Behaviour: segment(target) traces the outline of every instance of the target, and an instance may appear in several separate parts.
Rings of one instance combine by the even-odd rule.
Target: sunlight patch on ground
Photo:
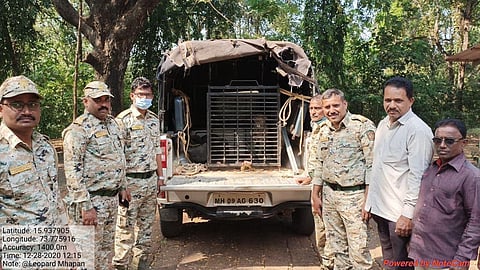
[[[199,252],[185,256],[185,257],[181,260],[179,264],[186,264],[198,261],[205,259],[209,258],[208,257],[206,254]]]

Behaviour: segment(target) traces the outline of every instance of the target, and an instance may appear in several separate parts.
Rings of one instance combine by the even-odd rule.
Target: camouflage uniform
[[[32,150],[24,143],[3,123],[0,126],[0,224],[21,225],[58,226],[67,224],[66,214],[63,206],[60,200],[60,194],[57,179],[57,168],[58,164],[57,159],[57,153],[46,137],[37,132],[33,132],[33,139]]]
[[[0,86],[1,119],[0,130],[0,227],[9,225],[16,226],[62,226],[67,225],[66,213],[60,199],[60,194],[58,184],[58,163],[56,151],[45,136],[33,130],[40,120],[41,114],[39,101],[41,97],[35,84],[25,76],[16,76],[6,79]],[[0,270],[5,263],[14,262],[20,265],[25,261],[22,250],[6,250],[2,253],[4,238],[0,238]],[[20,240],[17,244],[19,248],[30,248],[37,253],[41,252],[40,246],[27,241]],[[45,243],[54,244],[49,238]]]
[[[372,269],[372,260],[367,245],[367,224],[362,221],[361,209],[365,197],[363,185],[368,184],[372,161],[372,155],[375,127],[373,123],[365,117],[347,112],[338,130],[335,130],[330,121],[323,122],[313,136],[318,140],[318,153],[315,167],[323,168],[314,172],[313,184],[323,186],[322,201],[322,210],[327,236],[327,242],[335,254],[334,265],[335,269]],[[353,187],[349,190],[338,190],[339,186],[344,187]]]
[[[112,263],[117,266],[125,266],[129,264],[129,260],[133,252],[133,259],[131,263],[133,269],[145,269],[148,262],[148,253],[151,246],[152,223],[155,217],[156,205],[157,177],[156,172],[157,168],[156,155],[161,154],[160,141],[160,133],[158,117],[152,111],[147,111],[145,117],[132,105],[130,108],[120,113],[117,117],[120,127],[124,133],[125,143],[125,152],[127,164],[127,182],[132,196],[132,200],[128,208],[121,206],[118,207],[118,216],[115,237],[115,255]]]
[[[32,130],[32,143],[31,147],[20,139],[7,125],[4,120],[0,125],[0,224],[22,225],[57,226],[67,224],[66,213],[60,199],[60,194],[57,180],[58,176],[58,163],[56,151],[45,136]],[[35,95],[41,98],[35,84],[25,76],[15,76],[4,81],[0,87],[0,103],[6,98],[11,98],[25,94]],[[37,113],[40,118],[39,108]]]
[[[327,245],[326,240],[325,225],[324,225],[322,217],[314,213],[315,233],[315,238],[318,251],[322,259],[322,265],[327,268],[333,268],[333,260],[334,254],[331,248]],[[319,121],[311,123],[312,131],[306,141],[308,149],[307,154],[307,163],[306,170],[309,177],[313,179],[316,170],[322,169],[314,166],[318,166],[318,160],[317,155],[319,143],[312,143],[319,141],[319,136],[320,124],[326,120],[326,118],[323,118]]]
[[[82,224],[81,211],[95,208],[97,213],[97,224],[95,228],[95,269],[108,269],[113,255],[115,224],[117,216],[118,198],[118,191],[126,189],[125,172],[125,159],[121,132],[119,126],[111,115],[102,121],[86,111],[83,115],[79,116],[72,124],[63,131],[64,147],[64,163],[68,192],[65,200],[68,206],[68,215],[72,224]]]

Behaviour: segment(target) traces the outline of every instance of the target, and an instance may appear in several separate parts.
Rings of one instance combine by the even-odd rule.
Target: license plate
[[[247,192],[216,192],[211,195],[209,205],[218,206],[264,206],[267,199],[265,193],[261,192],[253,192],[255,193]]]

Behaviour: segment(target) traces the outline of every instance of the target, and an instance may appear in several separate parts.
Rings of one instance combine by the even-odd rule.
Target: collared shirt
[[[480,239],[480,170],[466,160],[465,155],[462,153],[440,167],[438,162],[433,162],[423,175],[419,196],[413,220],[414,226],[410,243],[409,257],[424,261],[443,260],[450,261],[455,260],[467,262],[476,258]]]
[[[430,128],[417,116],[410,109],[408,112],[391,125],[388,116],[380,122],[375,135],[374,158],[372,169],[372,181],[370,184],[365,210],[391,221],[396,222],[401,215],[408,218],[412,218],[418,195],[422,174],[428,166],[433,156],[433,134]]]
[[[2,122],[0,126],[0,224],[21,225],[39,225],[44,226],[67,225],[67,220],[65,211],[60,199],[60,194],[57,181],[58,175],[58,170],[57,153],[46,137],[35,131],[32,136],[32,149],[22,141]]]
[[[375,127],[372,121],[363,116],[352,114],[348,111],[337,130],[334,128],[330,121],[324,121],[316,132],[312,132],[312,143],[318,143],[317,161],[312,164],[314,170],[313,184],[322,186],[324,181],[337,184],[346,187],[369,183],[369,178],[371,167],[373,154],[372,152],[374,139]]]
[[[81,205],[82,210],[88,210],[92,208],[89,192],[104,190],[117,190],[126,188],[125,170],[126,165],[121,132],[117,123],[112,116],[108,116],[104,121],[100,120],[93,115],[85,111],[85,113],[77,118],[72,124],[63,131],[64,164],[67,186],[69,192],[67,196],[68,204],[76,203]]]
[[[157,170],[156,155],[161,154],[159,121],[157,116],[152,112],[147,110],[146,115],[141,114],[133,104],[130,108],[120,113],[117,117],[118,122],[123,134],[125,142],[125,153],[127,165],[127,172],[145,172]]]

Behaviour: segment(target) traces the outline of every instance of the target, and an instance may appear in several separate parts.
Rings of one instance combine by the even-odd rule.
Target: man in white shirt
[[[426,123],[413,113],[411,108],[414,102],[413,93],[413,84],[408,80],[401,77],[394,77],[386,82],[384,88],[384,106],[387,116],[379,124],[375,134],[374,151],[371,180],[369,192],[365,206],[365,210],[371,213],[378,226],[378,232],[382,248],[384,269],[413,269],[413,262],[408,258],[407,245],[410,239],[412,228],[412,219],[415,206],[417,201],[422,174],[428,166],[433,156],[433,133]]]

